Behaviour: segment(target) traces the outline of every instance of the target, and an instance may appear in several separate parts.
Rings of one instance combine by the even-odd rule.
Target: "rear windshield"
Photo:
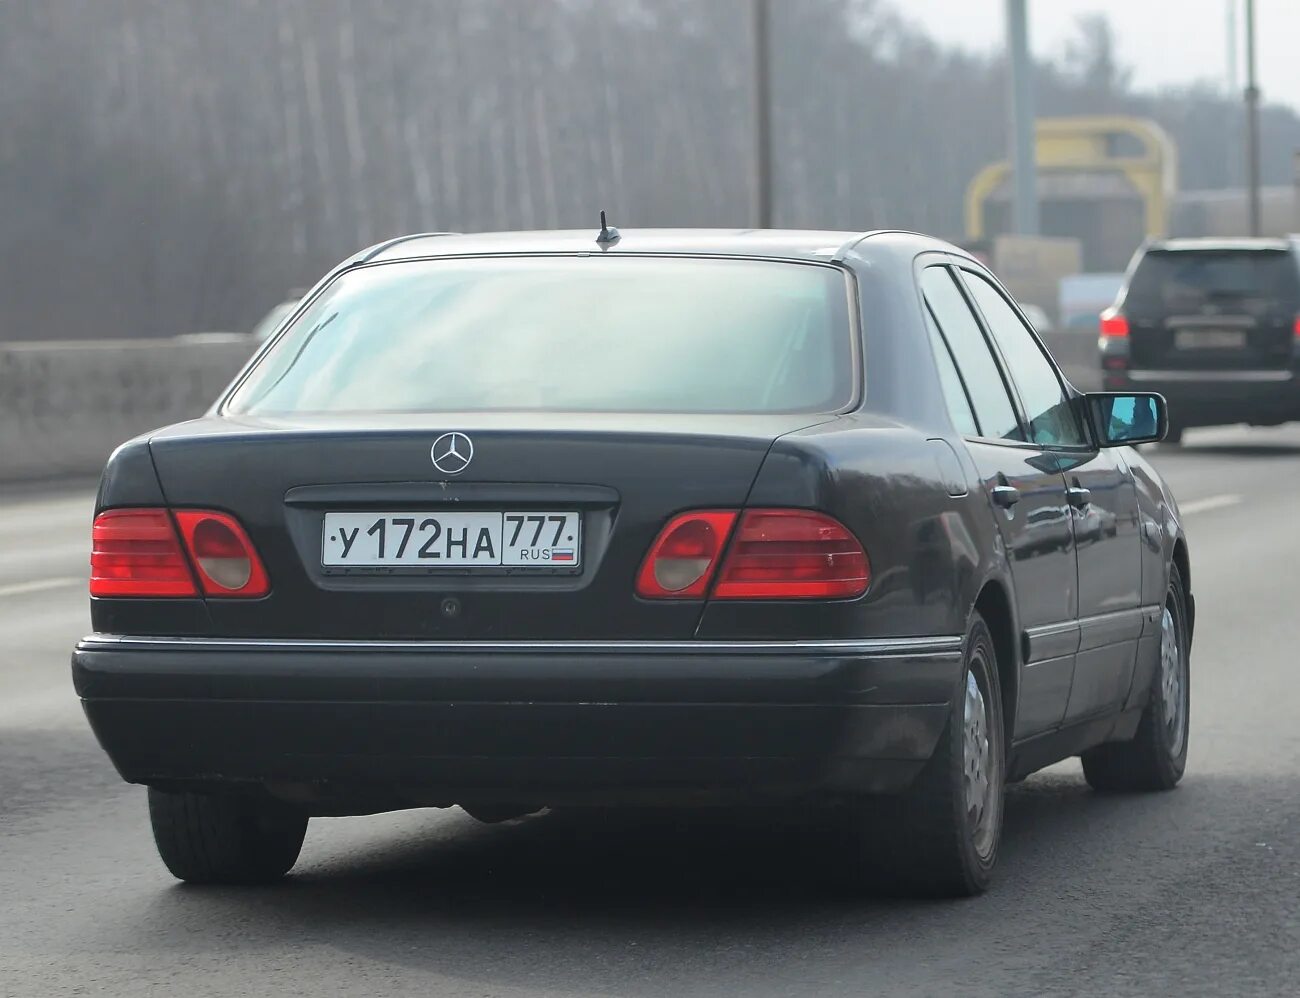
[[[447,259],[384,264],[344,273],[282,334],[228,402],[226,413],[479,411],[483,410],[723,412],[823,412],[841,408],[853,398],[853,355],[846,274],[831,266],[748,260],[600,256],[579,257]]]
[[[1125,302],[1126,308],[1140,310],[1198,309],[1206,304],[1281,303],[1290,310],[1300,298],[1300,277],[1290,254],[1284,250],[1163,250],[1152,250],[1142,258],[1133,276]]]

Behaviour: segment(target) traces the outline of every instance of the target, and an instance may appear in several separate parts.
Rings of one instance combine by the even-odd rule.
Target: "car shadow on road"
[[[363,851],[313,864],[294,877],[295,890],[329,895],[363,889],[427,911],[430,901],[463,919],[473,911],[490,918],[507,908],[512,913],[568,909],[576,915],[608,904],[633,905],[638,917],[659,910],[784,910],[792,901],[828,910],[841,906],[860,910],[865,900],[844,876],[850,849],[842,823],[816,810],[556,810],[498,825],[482,826],[455,810],[449,828],[444,817],[435,836],[374,843]],[[1050,858],[1066,840],[1115,821],[1122,825],[1145,821],[1176,795],[1103,796],[1091,792],[1079,773],[1054,771],[1009,788],[999,880],[1005,883],[1025,874],[1022,868]],[[864,903],[889,908],[926,907],[928,903],[867,896]]]
[[[373,840],[331,836],[328,819],[314,835],[298,872],[280,887],[264,890],[174,888],[157,894],[134,922],[133,938],[150,937],[159,948],[190,947],[193,937],[171,928],[198,919],[240,925],[251,946],[281,947],[304,937],[364,959],[506,987],[582,988],[617,994],[666,993],[676,960],[700,973],[701,952],[725,951],[724,963],[742,951],[784,973],[781,952],[793,937],[815,940],[815,949],[833,954],[860,953],[862,945],[888,950],[929,931],[983,933],[990,919],[1022,919],[1026,898],[1034,909],[1061,892],[1085,891],[1097,868],[1122,879],[1131,844],[1194,808],[1195,788],[1164,795],[1109,797],[1093,794],[1076,773],[1052,772],[1009,790],[1000,881],[988,895],[971,902],[927,902],[856,896],[845,884],[843,844],[837,824],[801,811],[636,812],[553,811],[495,826],[481,826],[459,812],[432,812],[404,822],[400,835],[379,827]],[[651,959],[660,987],[637,989]]]

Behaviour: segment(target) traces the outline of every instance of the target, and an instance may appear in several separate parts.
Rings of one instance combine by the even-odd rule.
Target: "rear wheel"
[[[1183,427],[1171,424],[1167,429],[1166,435],[1160,443],[1170,446],[1177,446],[1181,445],[1185,431]]]
[[[861,839],[863,871],[867,884],[894,893],[930,896],[969,896],[983,892],[990,883],[1001,837],[1006,768],[1004,731],[995,648],[985,621],[977,613],[966,635],[963,677],[948,723],[933,754],[912,788],[903,796],[863,800],[855,821]]]
[[[200,884],[246,884],[267,883],[283,877],[296,862],[306,833],[307,816],[275,801],[232,795],[164,792],[150,787],[148,796],[151,824],[158,852],[170,872],[179,880]]]
[[[1143,713],[1134,740],[1101,745],[1082,753],[1084,776],[1095,790],[1109,792],[1159,791],[1172,789],[1180,780],[1185,770],[1189,738],[1190,678],[1186,601],[1180,573],[1176,565],[1171,570],[1165,605],[1161,620],[1160,662],[1153,676],[1149,702]]]

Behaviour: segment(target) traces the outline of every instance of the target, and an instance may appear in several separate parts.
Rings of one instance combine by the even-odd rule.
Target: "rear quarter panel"
[[[93,631],[111,633],[173,635],[203,633],[212,625],[203,599],[113,599],[91,598],[91,621]],[[162,507],[167,505],[152,458],[147,434],[124,443],[111,455],[101,479],[96,501],[96,515],[103,509],[126,507]]]
[[[757,603],[710,601],[702,617],[699,634],[702,638],[827,638],[929,636],[964,634],[969,612],[986,578],[1007,575],[1000,540],[962,445],[951,446],[921,432],[861,414],[778,439],[763,464],[746,505],[750,507],[800,507],[824,510],[843,522],[864,543],[871,566],[871,581],[866,595],[851,601]]]

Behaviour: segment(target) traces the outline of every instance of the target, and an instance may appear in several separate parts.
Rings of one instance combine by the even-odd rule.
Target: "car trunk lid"
[[[634,576],[656,533],[673,513],[689,508],[742,507],[765,455],[776,437],[835,417],[810,415],[666,415],[477,413],[470,415],[314,415],[286,419],[212,417],[164,430],[149,445],[169,505],[228,511],[242,522],[271,576],[271,593],[261,600],[207,599],[216,636],[455,640],[684,639],[694,636],[702,604],[698,601],[644,601],[634,597]],[[540,548],[562,556],[555,561],[467,566],[433,558],[400,564],[326,565],[321,552],[343,523],[355,543],[365,528],[384,518],[414,519],[416,532],[404,558],[419,544],[446,556],[446,536],[431,544],[424,520],[467,527],[467,547],[472,546],[483,523],[510,514],[574,518],[544,523],[546,532],[581,525],[579,536],[547,536]],[[473,457],[457,475],[437,471],[432,460],[434,441],[451,432],[463,434]],[[366,538],[375,554],[379,531]]]

